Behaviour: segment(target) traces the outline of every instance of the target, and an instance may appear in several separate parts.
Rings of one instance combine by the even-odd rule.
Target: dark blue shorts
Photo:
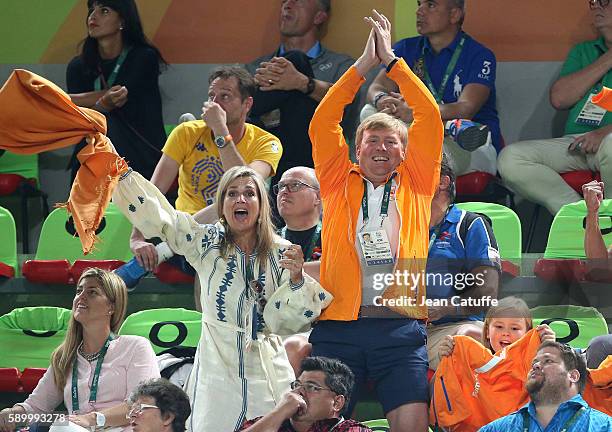
[[[355,385],[348,408],[345,412],[350,416],[357,401],[358,396],[366,381],[371,378],[375,381],[377,394],[385,414],[402,405],[414,402],[429,402],[427,380],[428,360],[426,346],[426,332],[424,324],[420,321],[412,319],[389,319],[361,318],[355,321],[320,321],[313,329],[309,339],[312,344],[312,355],[336,358],[348,365],[355,375]]]

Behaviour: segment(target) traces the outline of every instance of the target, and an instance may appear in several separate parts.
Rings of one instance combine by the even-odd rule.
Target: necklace
[[[89,362],[92,362],[98,359],[100,355],[101,351],[95,352],[97,353],[88,354],[84,352],[83,347],[83,341],[79,344],[78,349],[78,353]]]

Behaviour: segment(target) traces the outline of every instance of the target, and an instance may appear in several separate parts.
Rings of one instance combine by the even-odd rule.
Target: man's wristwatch
[[[305,95],[309,95],[314,92],[315,86],[315,82],[313,78],[311,77],[309,77],[305,93]]]
[[[215,145],[219,148],[224,148],[227,144],[228,142],[233,140],[232,136],[229,134],[225,136],[215,136],[214,141]]]
[[[94,413],[96,417],[96,426],[97,428],[101,428],[105,426],[106,422],[106,418],[105,415],[99,412],[94,412]]]

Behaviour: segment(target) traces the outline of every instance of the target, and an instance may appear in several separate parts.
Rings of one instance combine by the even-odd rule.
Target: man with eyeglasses
[[[319,279],[319,261],[322,252],[321,245],[321,223],[322,205],[319,188],[319,183],[313,168],[300,166],[292,168],[284,172],[279,182],[272,187],[276,197],[277,209],[286,225],[280,231],[282,237],[294,244],[300,245],[304,255],[304,270],[312,277]],[[311,354],[311,346],[307,339],[307,334],[301,334],[288,337],[283,341],[290,362],[297,376],[300,372],[300,365],[303,358]]]
[[[187,395],[181,388],[162,378],[142,382],[132,393],[129,398],[130,408],[126,417],[131,420],[131,427],[134,432],[184,432],[186,420],[191,413],[190,403]]]
[[[304,359],[301,366],[302,372],[296,381],[291,384],[291,391],[285,393],[281,400],[271,412],[264,416],[245,422],[240,430],[246,432],[331,432],[367,432],[372,430],[357,421],[349,419],[344,419],[342,415],[349,402],[354,382],[354,377],[349,367],[337,360],[324,357],[309,357]]]
[[[569,346],[556,342],[549,341],[543,343],[538,350],[527,376],[525,387],[530,397],[530,402],[516,412],[494,421],[479,429],[479,432],[504,432],[523,431],[527,432],[546,431],[581,432],[608,432],[612,430],[612,417],[590,407],[581,395],[584,389],[587,378],[587,369],[584,359]]]
[[[597,39],[579,43],[569,53],[558,78],[550,88],[550,103],[556,110],[570,110],[565,126],[564,136],[558,138],[526,141],[509,145],[499,155],[498,170],[506,184],[518,194],[536,203],[545,206],[554,216],[564,204],[580,201],[581,196],[563,180],[559,173],[580,170],[599,171],[605,187],[605,194],[608,198],[612,193],[612,114],[591,102],[591,98],[605,86],[612,87],[612,7],[609,0],[588,0],[592,22],[599,35]]]

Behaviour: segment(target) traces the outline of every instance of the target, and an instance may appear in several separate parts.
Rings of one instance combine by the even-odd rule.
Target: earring
[[[109,311],[108,314],[111,315],[112,315],[113,311]]]
[[[119,29],[121,31],[125,28],[122,26],[120,26]]]

